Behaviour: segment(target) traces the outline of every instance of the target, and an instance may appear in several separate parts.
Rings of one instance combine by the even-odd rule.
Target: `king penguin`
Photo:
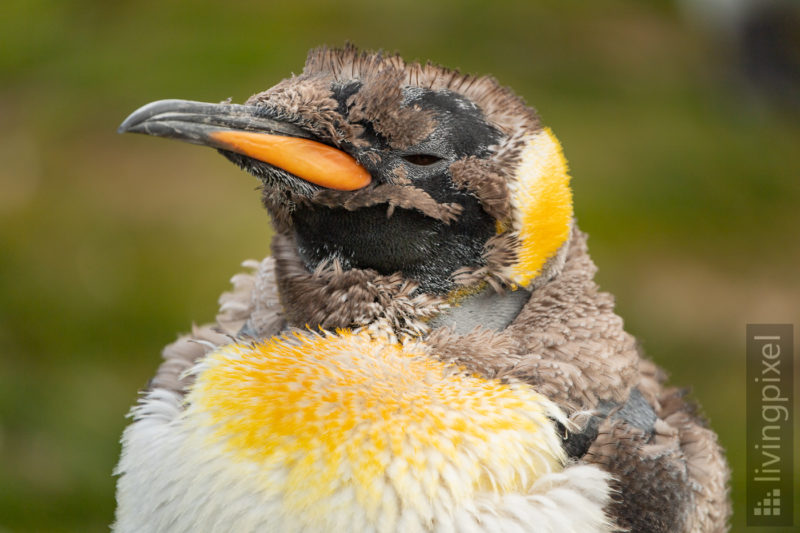
[[[727,489],[729,471],[716,437],[678,390],[665,385],[664,373],[642,355],[614,309],[613,297],[597,288],[584,234],[575,223],[567,165],[558,139],[520,98],[492,78],[467,75],[431,64],[408,63],[396,55],[362,52],[350,46],[311,50],[303,71],[237,105],[162,99],[136,110],[119,129],[209,146],[257,178],[274,230],[269,258],[243,263],[249,271],[233,276],[233,291],[222,295],[216,323],[197,328],[163,350],[164,360],[131,415],[118,467],[116,532],[609,532],[725,532],[730,511]]]

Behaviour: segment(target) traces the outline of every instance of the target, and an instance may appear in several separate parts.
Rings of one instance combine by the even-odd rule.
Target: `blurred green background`
[[[690,385],[726,448],[733,469],[734,531],[744,530],[744,335],[747,322],[800,322],[800,122],[795,108],[772,100],[744,77],[732,41],[670,2],[457,2],[453,1],[219,2],[4,0],[0,22],[0,531],[102,531],[113,520],[115,463],[126,412],[158,365],[161,348],[193,323],[213,319],[217,298],[242,260],[267,254],[270,230],[252,179],[210,150],[141,136],[117,136],[116,127],[131,110],[154,99],[168,98],[238,102],[301,69],[307,49],[321,44],[342,45],[347,39],[362,47],[400,52],[408,59],[426,59],[474,73],[491,73],[525,97],[560,137],[571,165],[577,216],[589,239],[603,288],[617,295],[618,310],[651,357],[670,371],[675,384]]]

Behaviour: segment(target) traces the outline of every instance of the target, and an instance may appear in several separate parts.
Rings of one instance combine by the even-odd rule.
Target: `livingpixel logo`
[[[749,324],[747,328],[747,490],[747,526],[793,526],[794,478],[794,444],[793,440],[794,418],[794,391],[793,324]]]

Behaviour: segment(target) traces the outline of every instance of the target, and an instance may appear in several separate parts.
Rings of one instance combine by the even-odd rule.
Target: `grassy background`
[[[117,124],[137,106],[162,97],[237,102],[301,69],[306,50],[319,44],[341,45],[348,39],[362,47],[400,51],[408,59],[428,59],[474,73],[492,73],[535,105],[562,141],[573,172],[577,216],[590,241],[602,286],[617,295],[619,311],[652,358],[670,371],[676,384],[690,385],[721,438],[734,470],[735,531],[744,529],[744,327],[747,322],[800,322],[800,238],[800,129],[797,118],[764,105],[743,91],[721,50],[668,2],[457,2],[453,1],[219,2],[5,0],[0,29],[0,531],[101,531],[113,520],[115,463],[126,412],[159,362],[160,348],[193,323],[213,318],[217,299],[242,260],[266,255],[270,231],[252,179],[209,150],[145,137],[115,135]]]

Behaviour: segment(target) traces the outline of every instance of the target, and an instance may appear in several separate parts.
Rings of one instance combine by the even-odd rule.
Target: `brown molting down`
[[[411,186],[386,184],[373,185],[363,189],[351,192],[338,191],[327,189],[318,191],[312,198],[313,203],[329,207],[342,207],[348,210],[355,210],[365,207],[386,203],[389,207],[390,213],[397,207],[408,209],[415,209],[427,216],[441,221],[448,224],[456,219],[463,209],[461,205],[453,203],[439,203],[424,190]]]
[[[277,232],[289,232],[293,225],[291,214],[297,205],[308,204],[308,199],[295,193],[288,189],[278,189],[267,186],[261,187],[262,193],[262,203],[267,210],[271,219],[273,229]]]
[[[633,531],[645,531],[669,533],[677,531],[715,533],[726,531],[731,511],[727,490],[729,471],[715,434],[704,426],[703,421],[693,414],[694,407],[683,399],[683,393],[673,388],[659,389],[654,411],[658,417],[651,438],[624,422],[608,419],[601,425],[597,438],[585,456],[584,461],[600,465],[614,475],[619,496],[612,504],[613,514],[618,517],[618,525]]]
[[[481,202],[483,208],[489,215],[509,226],[511,214],[511,203],[506,178],[500,164],[494,160],[479,159],[473,156],[453,162],[449,168],[452,180],[456,187],[472,191]]]
[[[364,129],[361,125],[351,123],[337,111],[338,103],[333,97],[329,77],[323,75],[294,77],[283,80],[268,90],[250,97],[245,104],[262,104],[276,111],[279,118],[285,118],[298,122],[312,133],[321,138],[327,139],[338,146],[344,141],[354,142]]]
[[[664,385],[668,378],[667,373],[650,360],[646,358],[641,348],[637,343],[637,348],[640,358],[639,368],[641,379],[638,388],[649,404],[657,411],[660,409],[659,396]]]
[[[487,239],[483,252],[483,265],[475,267],[465,267],[457,270],[453,275],[454,282],[461,286],[470,286],[482,282],[486,282],[498,292],[501,292],[514,283],[505,275],[515,262],[517,255],[518,239],[513,233],[505,232]]]
[[[283,234],[275,234],[272,244],[277,282],[286,318],[291,326],[330,329],[366,326],[377,321],[386,321],[397,335],[419,335],[428,330],[425,321],[439,312],[445,304],[443,299],[423,293],[414,295],[418,284],[403,278],[399,272],[385,277],[373,270],[359,269],[343,270],[338,264],[324,265],[309,273],[297,253],[295,243],[291,237]]]
[[[457,365],[472,373],[477,374],[490,379],[507,372],[523,358],[518,342],[511,337],[501,332],[481,328],[477,328],[465,335],[458,335],[446,326],[432,331],[420,346],[427,349],[430,354],[445,362]]]
[[[675,437],[675,430],[659,419],[655,424],[655,431],[652,437],[624,422],[607,418],[600,427],[598,436],[583,461],[598,465],[615,476],[611,487],[617,492],[610,506],[611,514],[616,517],[618,526],[625,531],[661,533],[672,533],[688,531],[688,513],[693,504],[692,492],[687,489],[689,478],[683,454]]]
[[[530,140],[530,135],[540,130],[541,126],[533,131],[523,130],[519,130],[512,133],[506,141],[502,143],[502,146],[497,147],[497,151],[493,154],[492,159],[496,161],[499,168],[506,170],[505,178],[508,180],[515,179],[515,176],[508,175],[507,170],[516,169],[520,160],[521,153]]]
[[[674,388],[669,388],[662,391],[659,399],[661,408],[657,413],[669,426],[676,429],[680,447],[685,457],[695,505],[690,510],[687,530],[701,532],[721,533],[727,530],[727,523],[731,514],[730,500],[728,490],[730,473],[716,434],[706,427],[706,421],[695,414],[696,408],[694,404],[685,400],[682,392]]]
[[[218,298],[219,310],[216,316],[217,329],[231,335],[239,331],[253,315],[257,307],[263,307],[269,305],[271,298],[269,293],[263,294],[259,289],[270,279],[269,270],[273,268],[274,261],[269,257],[260,262],[253,260],[244,261],[241,265],[249,270],[235,274],[230,280],[234,290],[224,293]],[[263,296],[263,302],[257,301]]]
[[[464,337],[457,336],[445,327],[432,331],[427,340],[432,347],[431,353],[440,354],[444,359],[461,362],[469,370],[488,377],[507,378],[531,384],[541,393],[560,404],[570,414],[577,410],[592,410],[602,400],[625,403],[631,389],[639,380],[638,364],[639,356],[633,337],[624,331],[622,321],[614,312],[612,295],[599,292],[593,279],[596,269],[588,254],[585,234],[574,228],[564,264],[559,276],[533,291],[529,300],[509,327],[501,332],[477,330]]]
[[[508,135],[515,131],[523,130],[531,132],[538,131],[541,127],[537,114],[529,107],[511,90],[502,86],[492,77],[467,75],[431,63],[421,64],[417,62],[407,63],[398,55],[360,52],[351,44],[342,49],[317,48],[309,52],[302,76],[322,75],[331,77],[333,81],[344,82],[355,79],[366,79],[386,70],[403,73],[397,80],[403,85],[427,88],[434,90],[449,90],[465,96],[481,108],[487,120]]]
[[[348,99],[348,120],[354,124],[365,119],[371,122],[376,132],[385,137],[391,147],[397,149],[405,149],[426,139],[435,129],[436,123],[431,113],[424,111],[417,107],[404,107],[402,88],[405,77],[404,72],[398,68],[389,67],[382,69],[370,69],[362,73],[363,88]]]
[[[624,330],[622,320],[614,311],[614,300],[611,294],[600,292],[593,278],[597,269],[588,254],[585,234],[574,228],[563,268],[557,277],[535,289],[528,303],[507,330],[509,334],[520,340],[527,354],[536,354],[526,358],[510,372],[510,376],[532,384],[541,392],[557,402],[592,409],[600,399],[623,403],[628,399],[630,389],[639,382],[638,364],[640,359],[634,338]]]
[[[275,231],[281,233],[289,233],[292,227],[291,214],[296,206],[314,204],[332,208],[344,208],[350,211],[385,203],[387,207],[387,216],[391,215],[396,207],[418,210],[425,215],[448,224],[457,219],[464,207],[456,203],[439,203],[425,191],[410,184],[386,184],[373,184],[355,191],[339,191],[331,189],[323,189],[318,191],[310,198],[303,197],[288,190],[280,190],[267,187],[262,187],[262,203],[270,214]],[[400,176],[398,182],[409,182],[402,172],[395,172]],[[397,169],[404,171],[401,166]]]
[[[408,173],[406,168],[401,165],[398,165],[392,169],[392,183],[396,185],[410,185],[411,181],[408,177]]]
[[[342,49],[317,48],[309,53],[303,72],[249,98],[246,104],[266,106],[281,115],[303,125],[321,137],[339,146],[345,141],[363,147],[364,141],[359,138],[364,128],[356,122],[366,119],[372,122],[378,132],[386,136],[392,147],[402,148],[424,139],[435,128],[435,120],[424,111],[411,107],[402,107],[402,87],[407,86],[453,91],[471,100],[482,110],[487,121],[509,136],[518,131],[535,132],[542,128],[538,115],[511,90],[502,86],[492,77],[467,75],[432,64],[407,63],[397,55],[360,52],[350,45]],[[353,95],[348,103],[352,105],[346,117],[337,110],[331,87],[334,83],[345,83],[361,79],[367,88]]]
[[[244,333],[254,338],[267,338],[278,334],[286,329],[287,325],[283,309],[280,302],[275,274],[275,260],[271,257],[267,257],[259,263],[255,261],[247,261],[242,265],[255,269],[255,275],[248,273],[241,273],[234,276],[231,280],[235,288],[233,292],[224,294],[220,299],[220,312],[217,316],[217,322],[227,330],[237,327],[240,335]],[[250,294],[243,294],[239,292],[238,287],[249,282],[245,280],[252,280]]]

